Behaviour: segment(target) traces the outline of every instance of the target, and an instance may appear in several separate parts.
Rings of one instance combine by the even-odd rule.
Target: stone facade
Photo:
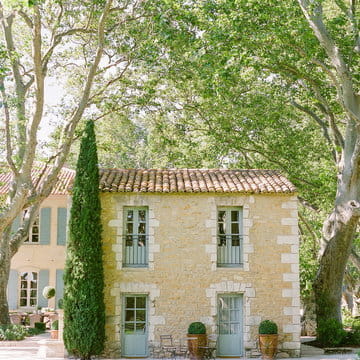
[[[148,341],[158,341],[160,334],[172,334],[176,340],[186,336],[188,325],[195,320],[206,323],[208,333],[216,333],[218,319],[217,298],[219,294],[241,294],[243,299],[242,328],[244,349],[256,349],[258,326],[263,319],[272,319],[278,324],[281,350],[293,356],[300,356],[300,309],[297,210],[297,198],[292,194],[190,193],[114,193],[101,193],[103,228],[105,284],[107,354],[118,358],[122,353],[122,297],[127,294],[147,294],[149,302],[148,313]],[[217,268],[217,207],[242,207],[243,221],[243,266],[234,268]],[[124,210],[125,206],[139,206],[148,208],[149,264],[146,268],[123,267]]]

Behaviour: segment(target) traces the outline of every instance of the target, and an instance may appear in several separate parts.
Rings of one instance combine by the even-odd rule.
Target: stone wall
[[[256,348],[257,328],[261,320],[273,319],[279,327],[281,349],[293,356],[300,356],[300,311],[297,209],[297,198],[292,195],[192,194],[146,194],[124,193],[102,193],[105,284],[107,353],[112,356],[121,356],[121,299],[124,294],[149,294],[149,340],[158,340],[160,334],[172,334],[177,340],[186,336],[188,325],[195,320],[205,322],[209,333],[216,331],[217,315],[217,294],[235,293],[243,295],[243,318],[244,348]],[[242,268],[217,268],[216,263],[216,219],[218,206],[243,206],[244,238],[243,242],[244,264]],[[149,268],[122,268],[123,206],[147,206],[149,210]]]

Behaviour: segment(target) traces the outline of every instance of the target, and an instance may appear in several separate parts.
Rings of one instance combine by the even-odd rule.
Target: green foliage
[[[188,334],[206,334],[206,329],[205,325],[201,322],[194,322],[190,324],[188,328]]]
[[[317,339],[322,345],[330,347],[334,347],[339,345],[343,343],[346,339],[347,333],[343,328],[342,323],[335,319],[323,319],[318,321],[317,332]]]
[[[32,336],[40,334],[45,332],[45,329],[33,328],[27,328],[27,336]]]
[[[58,330],[59,328],[59,322],[60,321],[56,320],[52,322],[51,327],[52,330]]]
[[[45,299],[50,299],[54,297],[56,292],[55,288],[50,286],[45,286],[47,287],[44,287],[42,294]]]
[[[276,323],[271,320],[263,320],[259,325],[259,334],[277,334],[278,332],[278,328]]]
[[[105,334],[105,310],[103,298],[103,290],[104,286],[102,256],[101,234],[102,230],[100,216],[101,209],[98,191],[99,187],[99,174],[96,144],[93,121],[88,121],[81,142],[75,177],[69,226],[69,238],[67,246],[67,254],[64,278],[65,289],[64,296],[64,342],[67,349],[70,353],[82,359],[89,359],[93,355],[98,355],[103,351]]]
[[[9,325],[0,325],[0,341],[6,341],[6,340],[10,341],[14,340],[19,341],[17,340],[22,340],[27,336],[27,332],[26,328],[22,325],[17,325],[11,324]]]
[[[37,329],[42,330],[40,331],[45,331],[46,329],[46,324],[42,322],[35,322],[34,324],[34,328]]]
[[[59,309],[63,309],[63,299],[62,298],[58,300],[58,307]]]

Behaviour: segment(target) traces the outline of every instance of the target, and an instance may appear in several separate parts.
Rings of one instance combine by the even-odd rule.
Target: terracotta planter
[[[204,346],[206,346],[207,342],[207,335],[205,334],[189,334],[187,335],[188,339],[188,348],[190,353],[190,357],[195,359],[199,359],[203,358],[204,353],[204,349],[199,348],[199,347]]]
[[[53,339],[58,339],[58,336],[59,330],[51,330],[50,333],[50,338]]]
[[[277,351],[278,338],[278,334],[259,334],[259,345],[262,356],[262,359],[274,359],[275,356]]]

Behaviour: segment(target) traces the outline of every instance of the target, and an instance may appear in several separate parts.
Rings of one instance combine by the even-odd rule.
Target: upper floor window
[[[20,307],[33,307],[37,305],[38,282],[38,273],[36,272],[22,272],[20,278]]]
[[[23,242],[27,243],[39,243],[40,239],[40,230],[39,221],[39,217],[38,215],[32,226],[30,229],[28,238]],[[25,210],[24,215],[25,216],[27,210]]]
[[[218,208],[217,233],[217,265],[220,267],[239,267],[243,265],[242,254],[243,233],[242,216],[242,208],[225,207],[223,208]]]
[[[125,267],[148,267],[148,209],[144,207],[129,208],[125,207],[124,210],[124,252],[123,263]]]

